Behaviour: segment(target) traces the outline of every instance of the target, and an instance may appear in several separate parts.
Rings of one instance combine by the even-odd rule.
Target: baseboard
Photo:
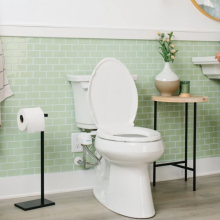
[[[45,194],[61,193],[64,192],[77,191],[91,189],[94,187],[95,181],[95,170],[79,170],[77,171],[57,173],[49,173],[45,174]],[[27,175],[23,176],[19,176],[0,178],[0,199],[5,199],[21,197],[40,195],[40,175]]]
[[[45,194],[61,193],[64,192],[77,191],[91,189],[95,186],[95,170],[80,170],[78,171],[58,173],[53,173],[45,174]],[[20,176],[0,178],[0,199],[4,199],[22,197],[40,195],[40,175],[27,175],[25,176]],[[215,157],[213,158],[209,158],[197,159],[197,176],[202,176],[220,173],[220,157]],[[170,166],[166,166],[162,167],[157,167],[157,182],[184,178],[184,170],[176,167]],[[149,166],[150,174],[150,178],[152,182],[152,165]],[[192,160],[188,161],[188,166],[192,168]],[[192,172],[188,170],[188,178],[192,177]]]

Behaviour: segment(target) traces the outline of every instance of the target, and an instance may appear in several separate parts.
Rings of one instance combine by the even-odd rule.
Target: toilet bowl
[[[89,85],[88,94],[88,103],[90,112],[94,122],[98,129],[95,141],[95,145],[98,156],[104,157],[96,168],[97,183],[93,191],[95,196],[98,201],[109,209],[122,215],[135,218],[149,218],[154,216],[155,212],[152,198],[148,168],[148,164],[160,158],[164,151],[164,148],[160,133],[150,129],[138,127],[134,127],[134,121],[136,116],[138,105],[138,93],[133,79],[127,68],[119,61],[113,58],[106,58],[100,61],[93,72]]]

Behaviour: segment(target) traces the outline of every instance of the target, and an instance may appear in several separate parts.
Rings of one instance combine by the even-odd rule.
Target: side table
[[[204,102],[208,101],[208,97],[204,96],[193,96],[185,98],[182,98],[178,96],[165,97],[161,96],[152,96],[151,98],[154,102],[154,130],[158,129],[157,128],[157,102],[179,103],[185,103],[185,160],[181,161],[165,163],[156,164],[156,160],[153,164],[153,186],[156,186],[156,167],[171,165],[177,167],[184,169],[185,169],[185,181],[187,181],[187,170],[193,171],[193,191],[196,191],[196,121],[197,107],[197,103]],[[194,119],[193,140],[193,168],[187,167],[187,156],[188,128],[188,103],[194,103]],[[186,164],[184,165],[179,165],[181,164]]]

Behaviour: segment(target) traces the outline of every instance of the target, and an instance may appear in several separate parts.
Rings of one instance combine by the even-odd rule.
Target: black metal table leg
[[[194,103],[194,125],[193,140],[193,191],[196,191],[196,125],[197,109],[197,103]]]
[[[193,123],[194,121],[193,130],[193,168],[187,166],[188,164],[188,103],[185,103],[185,159],[181,161],[172,162],[166,163],[161,163],[157,164],[156,161],[153,164],[153,186],[156,186],[156,168],[158,167],[171,165],[179,168],[184,169],[185,175],[185,181],[187,181],[188,173],[188,171],[192,171],[193,173],[193,191],[196,191],[196,144],[197,116],[197,104],[198,103],[194,102],[194,116]],[[157,130],[157,101],[154,101],[154,130]],[[203,98],[203,101],[206,101],[206,98]],[[152,98],[152,100],[156,100],[154,99]],[[185,165],[180,165],[183,164]]]
[[[154,101],[154,130],[158,129],[157,128],[157,101]],[[153,164],[153,186],[156,186],[156,160]]]
[[[188,140],[188,103],[185,103],[185,181],[187,181],[187,154],[188,154],[187,150],[188,142],[187,144]]]

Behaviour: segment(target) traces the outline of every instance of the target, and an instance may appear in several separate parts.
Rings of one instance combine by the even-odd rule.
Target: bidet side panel
[[[109,181],[110,169],[111,163],[103,158],[102,159],[99,164],[95,167],[96,173],[96,185],[94,188],[93,192],[95,196],[99,202],[106,206],[106,198],[108,193],[109,185]]]

